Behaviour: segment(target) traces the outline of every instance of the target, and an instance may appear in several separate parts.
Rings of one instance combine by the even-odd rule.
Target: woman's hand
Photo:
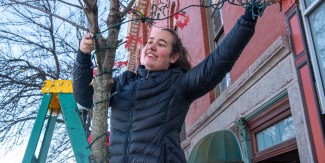
[[[84,35],[80,43],[80,51],[81,51],[86,54],[90,54],[92,50],[93,51],[94,50],[92,37],[91,34],[88,33]]]

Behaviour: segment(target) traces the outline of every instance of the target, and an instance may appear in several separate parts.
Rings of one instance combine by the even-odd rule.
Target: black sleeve
[[[234,26],[221,43],[211,54],[195,67],[183,75],[180,79],[180,88],[182,93],[188,100],[192,101],[202,96],[212,90],[224,77],[230,71],[242,52],[243,50],[250,40],[254,33],[256,23],[256,19],[253,19],[250,12],[246,11],[244,15],[240,17]]]
[[[73,68],[73,88],[74,96],[76,100],[76,102],[82,106],[87,108],[91,108],[93,104],[93,92],[94,92],[93,88],[90,84],[93,78],[92,76],[93,72],[92,67],[91,56],[87,54],[85,54],[79,50],[78,51],[77,56]]]

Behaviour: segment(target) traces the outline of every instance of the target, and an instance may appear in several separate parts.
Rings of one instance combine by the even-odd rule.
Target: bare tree
[[[38,1],[21,1],[12,0],[8,1],[1,1],[1,10],[5,11],[6,17],[1,17],[0,38],[0,58],[1,70],[0,76],[1,100],[0,105],[2,109],[0,111],[1,118],[0,137],[2,144],[7,146],[8,151],[16,145],[22,143],[24,135],[30,132],[37,114],[42,95],[40,91],[44,81],[48,79],[67,79],[71,78],[71,71],[78,45],[78,40],[75,38],[81,39],[81,35],[86,31],[96,34],[101,33],[100,29],[106,24],[121,24],[127,12],[121,14],[119,7],[120,1],[102,2],[97,1],[91,2],[85,1],[74,4],[67,1],[54,1],[50,0]],[[110,89],[106,82],[112,75],[112,67],[118,43],[118,38],[120,27],[108,31],[108,37],[105,39],[99,34],[96,39],[96,48],[104,47],[107,42],[112,45],[117,45],[113,48],[102,52],[109,57],[100,58],[100,53],[97,53],[97,60],[99,69],[104,75],[98,77],[94,87],[100,89],[93,99],[106,98]],[[51,148],[52,151],[48,157],[49,161],[56,159],[64,162],[74,157],[66,134],[56,132],[53,138]],[[106,102],[94,108],[93,130],[93,137],[97,138],[96,133],[102,134],[107,131],[107,112],[108,104]],[[105,138],[97,140],[92,147],[93,159],[98,160],[105,159],[107,162],[107,151],[105,145]],[[99,22],[99,16],[103,15],[97,7],[99,5],[110,6],[110,13],[106,21]],[[57,125],[56,131],[60,131],[64,130],[64,125]],[[88,20],[90,30],[84,26]],[[58,123],[64,123],[62,117],[58,119]],[[107,11],[106,7],[102,7],[102,11]],[[88,19],[85,19],[85,12]]]
[[[81,9],[55,1],[35,1],[25,2],[23,6],[20,2],[10,1],[0,1],[2,13],[0,20],[0,104],[0,138],[2,147],[6,147],[8,151],[25,141],[27,141],[41,102],[42,94],[40,90],[45,80],[50,79],[54,80],[59,79],[67,79],[71,78],[72,65],[78,46],[77,34],[83,30],[84,15]],[[63,123],[62,117],[59,117],[57,122],[60,124],[56,126],[54,137],[54,142],[50,150],[56,152],[49,152],[49,161],[54,160],[64,161],[74,158]],[[62,18],[55,17],[61,13]]]

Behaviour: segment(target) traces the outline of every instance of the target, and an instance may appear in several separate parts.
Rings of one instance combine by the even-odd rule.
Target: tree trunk
[[[112,78],[112,69],[114,62],[115,57],[116,49],[118,45],[118,36],[120,29],[119,25],[118,27],[110,28],[111,25],[120,24],[122,21],[120,16],[119,7],[119,0],[111,0],[110,7],[110,11],[107,22],[109,30],[107,39],[105,40],[101,38],[102,36],[98,35],[99,29],[96,33],[97,26],[91,23],[98,23],[90,19],[91,29],[94,31],[93,34],[96,34],[95,46],[97,51],[96,55],[98,66],[97,76],[94,80],[93,84],[94,90],[94,104],[92,122],[92,134],[94,143],[91,148],[92,154],[92,160],[95,162],[108,162],[108,151],[106,145],[105,147],[107,129],[108,111],[110,96],[112,87],[112,83],[110,82]],[[97,16],[88,16],[88,18],[94,18]]]
[[[95,79],[93,87],[94,87],[94,94],[93,98],[94,100],[94,104],[92,122],[92,133],[93,141],[95,141],[91,148],[92,154],[92,160],[97,163],[108,162],[108,156],[107,147],[105,146],[107,129],[108,124],[107,123],[108,116],[109,96],[111,88],[111,83],[107,82],[109,81],[109,75],[104,74],[106,75],[97,76]]]

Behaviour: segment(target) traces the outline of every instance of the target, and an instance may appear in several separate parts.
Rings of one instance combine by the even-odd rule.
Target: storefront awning
[[[202,138],[194,147],[192,151],[188,160],[188,163],[241,163],[243,162],[241,154],[241,152],[238,141],[233,132],[229,130],[221,130],[223,131],[219,131],[211,133]]]

